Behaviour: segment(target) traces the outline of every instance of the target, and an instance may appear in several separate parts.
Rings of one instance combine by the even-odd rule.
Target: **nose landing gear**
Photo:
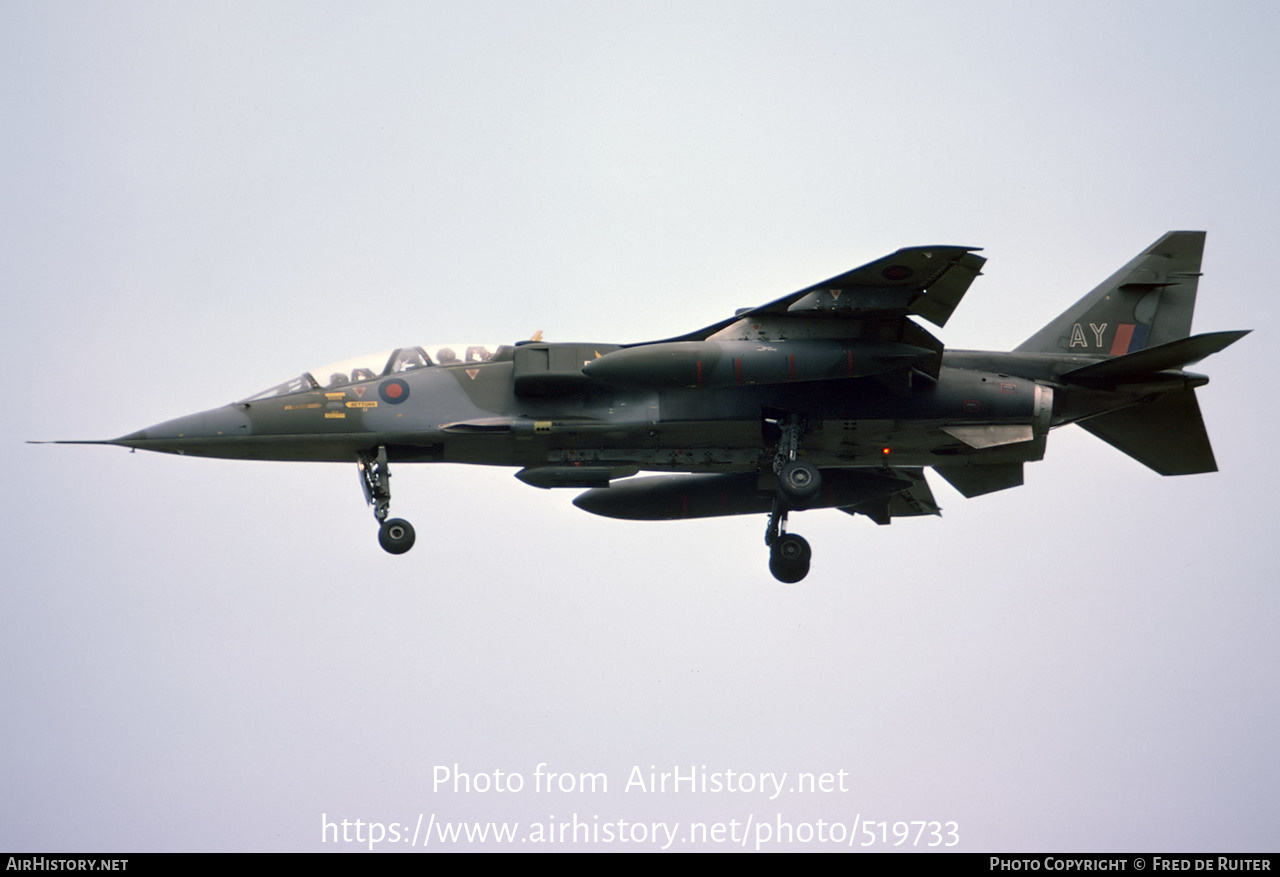
[[[407,520],[396,518],[388,518],[391,494],[389,484],[390,475],[385,446],[380,445],[375,453],[357,452],[357,465],[362,487],[367,503],[374,506],[374,514],[380,525],[378,539],[383,549],[392,554],[403,554],[412,548],[416,537],[415,530]]]
[[[383,549],[392,554],[401,554],[407,552],[413,545],[415,541],[415,531],[411,524],[403,519],[395,518],[384,521],[380,526],[378,540]]]

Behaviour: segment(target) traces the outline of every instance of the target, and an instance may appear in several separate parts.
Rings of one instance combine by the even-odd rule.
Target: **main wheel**
[[[788,508],[799,509],[804,507],[817,496],[821,488],[821,476],[819,470],[812,464],[806,461],[794,460],[784,465],[778,475],[778,491]]]
[[[408,521],[396,518],[385,521],[380,527],[378,537],[381,547],[389,553],[398,555],[407,552],[414,544],[416,536],[414,529]]]
[[[784,534],[777,539],[771,547],[769,567],[775,578],[784,583],[796,583],[805,578],[809,570],[812,553],[810,546],[803,537],[793,534]]]

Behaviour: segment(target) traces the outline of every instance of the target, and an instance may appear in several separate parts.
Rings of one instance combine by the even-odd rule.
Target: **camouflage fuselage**
[[[1039,459],[1050,420],[1052,391],[1025,375],[1094,360],[957,352],[945,355],[938,379],[899,389],[874,377],[750,385],[651,389],[589,379],[535,387],[537,392],[517,392],[516,361],[508,347],[490,362],[436,366],[356,383],[233,404],[162,423],[117,440],[118,444],[161,452],[236,459],[351,462],[358,453],[383,444],[393,462],[448,462],[530,467],[570,463],[631,463],[644,470],[705,472],[754,470],[777,442],[766,421],[772,413],[796,412],[808,423],[801,445],[806,457],[819,466],[838,468],[953,464],[968,457],[984,463]],[[546,349],[614,351],[610,345],[539,345]],[[981,441],[981,431],[1004,430],[996,441]]]

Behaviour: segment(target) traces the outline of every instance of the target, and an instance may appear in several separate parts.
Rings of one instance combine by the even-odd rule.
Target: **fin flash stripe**
[[[1114,339],[1108,355],[1115,356],[1127,354],[1133,337],[1135,326],[1134,324],[1123,323],[1118,325]]]

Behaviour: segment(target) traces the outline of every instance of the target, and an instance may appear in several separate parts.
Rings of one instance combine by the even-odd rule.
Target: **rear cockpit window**
[[[315,390],[336,388],[437,365],[479,364],[493,360],[500,345],[442,345],[435,347],[404,347],[339,361],[304,373],[298,377],[265,390],[241,401],[251,402]]]

